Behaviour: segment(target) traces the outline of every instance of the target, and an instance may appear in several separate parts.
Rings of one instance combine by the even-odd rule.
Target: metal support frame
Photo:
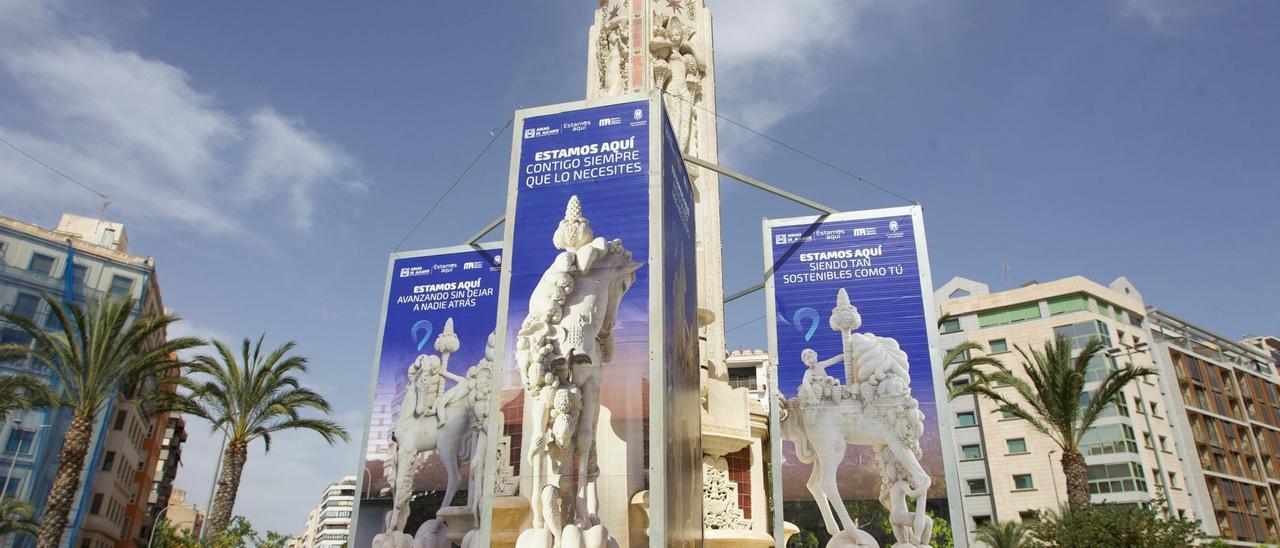
[[[825,214],[833,214],[838,212],[836,209],[781,189],[744,174],[723,167],[711,162],[693,156],[683,155],[684,162],[713,171],[736,181],[780,197],[814,209]],[[466,245],[474,246],[489,233],[505,222],[505,215],[490,222],[480,231],[465,241]],[[765,283],[761,282],[753,286],[737,292],[724,298],[726,304],[737,299],[764,289]]]

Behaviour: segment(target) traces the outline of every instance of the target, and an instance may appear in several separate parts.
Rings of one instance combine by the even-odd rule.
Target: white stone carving
[[[738,504],[738,484],[730,478],[727,460],[722,457],[704,455],[702,463],[703,467],[703,496],[704,528],[714,530],[728,529],[739,530],[751,529],[751,521],[747,520]]]
[[[894,339],[852,332],[860,327],[861,319],[845,290],[841,288],[829,322],[831,327],[842,334],[843,353],[835,358],[820,361],[815,351],[806,349],[801,352],[802,362],[808,367],[796,397],[782,402],[782,437],[795,443],[797,458],[813,467],[807,486],[818,504],[828,531],[833,537],[827,546],[876,546],[874,539],[862,532],[845,507],[837,486],[836,476],[849,444],[870,445],[874,447],[881,477],[879,500],[889,512],[897,547],[928,546],[933,523],[925,511],[926,495],[932,481],[920,463],[921,455],[919,440],[923,433],[923,414],[916,399],[910,395],[910,380],[907,357]],[[840,362],[844,363],[846,384],[826,374],[826,368]],[[915,508],[908,508],[908,497],[915,497]]]
[[[483,475],[482,451],[476,450],[483,445],[493,381],[494,335],[489,335],[483,359],[461,376],[449,372],[447,367],[450,356],[460,348],[460,342],[450,317],[432,346],[439,355],[420,354],[408,370],[409,384],[399,412],[387,461],[388,476],[392,479],[393,507],[387,518],[387,535],[382,541],[397,546],[409,516],[408,503],[412,495],[413,479],[422,453],[436,451],[446,470],[445,506],[452,501],[461,481],[461,467],[465,463],[470,467],[467,506],[474,516],[478,511],[479,482]],[[413,534],[404,536],[414,543],[413,547],[449,546],[446,536],[448,528],[443,520],[431,519]],[[444,389],[446,379],[455,382],[451,388]]]
[[[515,352],[516,362],[531,408],[530,423],[535,434],[527,449],[528,476],[532,481],[531,503],[532,527],[520,535],[516,547],[592,548],[616,544],[599,520],[596,482],[599,472],[596,460],[596,426],[600,409],[599,393],[603,366],[611,361],[614,341],[612,332],[621,300],[634,282],[639,267],[621,241],[595,237],[577,196],[572,196],[551,242],[561,250],[539,281],[530,298],[529,311],[518,332]]]

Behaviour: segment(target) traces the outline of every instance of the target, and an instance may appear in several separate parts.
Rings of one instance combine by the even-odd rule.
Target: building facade
[[[357,477],[348,475],[339,482],[330,485],[324,490],[321,502],[313,508],[309,514],[306,526],[291,545],[301,548],[336,548],[348,545],[353,507],[356,495]]]
[[[60,326],[41,296],[46,294],[80,304],[110,296],[125,296],[134,302],[133,315],[162,312],[164,308],[152,258],[129,254],[127,234],[122,224],[65,214],[53,230],[0,216],[0,306],[51,330]],[[144,471],[158,452],[158,444],[153,444],[155,418],[130,401],[136,391],[153,387],[156,380],[152,379],[119,394],[100,412],[94,430],[79,490],[64,538],[64,545],[86,548],[103,548],[132,545],[142,526],[151,479]],[[69,408],[41,409],[7,419],[2,433],[7,443],[0,462],[6,471],[3,488],[8,495],[31,501],[42,514],[58,466],[57,457],[71,417]],[[44,376],[58,390],[59,382],[51,373],[30,360],[0,365],[0,373],[24,372]],[[0,321],[0,342],[31,344],[30,338],[12,325]],[[19,537],[16,546],[34,545],[34,538]]]
[[[1095,390],[1107,370],[1123,367],[1153,367],[1145,308],[1141,294],[1123,277],[1105,286],[1079,276],[1043,283],[1030,283],[1015,289],[991,293],[988,285],[957,277],[934,292],[941,311],[940,340],[944,351],[967,341],[975,342],[1017,374],[1023,371],[1019,349],[1038,348],[1058,336],[1066,336],[1077,350],[1093,337],[1101,339],[1107,348],[1088,369],[1086,390]],[[1001,413],[990,400],[973,396],[961,396],[950,403],[967,531],[987,522],[1026,519],[1036,511],[1055,510],[1066,502],[1066,485],[1060,462],[1061,453],[1053,441],[1030,428],[1026,422]],[[1163,373],[1132,383],[1086,435],[1081,448],[1088,466],[1090,491],[1094,503],[1149,503],[1159,497],[1167,500],[1170,514],[1196,519],[1204,517],[1188,492],[1178,438],[1175,434],[1176,411],[1167,405],[1165,395],[1177,380]]]
[[[144,521],[139,533],[139,538],[149,538],[153,528],[162,511],[169,506],[171,502],[185,503],[185,491],[180,499],[176,498],[181,490],[172,489],[181,460],[182,446],[187,439],[185,420],[180,413],[172,412],[167,414],[164,420],[165,424],[158,446],[158,454],[153,467],[149,469],[152,476],[149,493],[147,497],[147,508]],[[178,523],[166,513],[171,523]]]
[[[186,500],[187,491],[179,489],[172,489],[168,503],[165,507],[165,511],[162,517],[176,529],[188,532],[193,535],[198,537],[201,533],[205,517],[202,509]],[[142,547],[148,545],[144,543]]]
[[[1278,502],[1280,495],[1280,377],[1277,372],[1278,342],[1274,337],[1258,337],[1239,342],[1223,337],[1162,310],[1153,309],[1148,312],[1155,354],[1163,377],[1170,380],[1170,411],[1181,418],[1174,433],[1188,475],[1184,478],[1207,532],[1243,546],[1280,541]]]

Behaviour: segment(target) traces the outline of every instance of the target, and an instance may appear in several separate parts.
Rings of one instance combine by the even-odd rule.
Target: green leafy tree
[[[787,547],[792,548],[819,548],[819,542],[817,537],[813,532],[805,530],[797,533],[788,539]]]
[[[0,314],[4,319],[18,327],[34,340],[33,348],[11,343],[0,345],[0,355],[12,358],[33,358],[59,378],[63,389],[53,403],[70,407],[72,418],[59,455],[59,464],[46,506],[37,540],[37,548],[55,548],[59,546],[80,483],[94,423],[103,407],[125,389],[136,385],[143,379],[182,366],[173,358],[178,352],[203,345],[203,341],[193,338],[164,339],[167,327],[180,319],[176,316],[165,314],[144,314],[131,322],[132,301],[127,298],[113,298],[91,303],[87,308],[76,304],[65,304],[45,294],[44,300],[51,308],[59,326],[57,330],[47,332],[26,317],[10,313]]]
[[[1046,342],[1042,350],[1017,348],[1023,360],[1023,368],[1028,381],[1005,369],[989,375],[988,381],[971,385],[967,390],[983,395],[998,404],[1000,410],[1027,421],[1033,428],[1053,440],[1062,450],[1061,463],[1066,480],[1069,504],[1076,509],[1087,507],[1090,501],[1086,464],[1080,449],[1081,440],[1107,407],[1123,395],[1123,389],[1134,380],[1155,373],[1149,368],[1127,367],[1108,371],[1096,390],[1091,395],[1085,389],[1087,369],[1092,358],[1105,348],[1098,338],[1091,338],[1073,359],[1071,340],[1059,335],[1055,340]],[[999,390],[997,385],[1009,385],[1018,397],[1012,398]]]
[[[347,431],[329,419],[304,417],[302,413],[308,409],[329,415],[331,405],[319,394],[302,386],[295,373],[306,373],[307,358],[290,354],[296,345],[290,341],[267,353],[262,352],[263,336],[255,344],[244,338],[239,357],[222,341],[211,341],[218,354],[197,356],[189,367],[193,375],[175,380],[184,390],[164,396],[163,406],[209,420],[214,429],[227,432],[227,443],[223,457],[223,467],[217,482],[216,494],[208,525],[213,534],[222,534],[230,523],[250,443],[260,439],[269,452],[272,434],[291,430],[309,430],[317,433],[330,443],[348,439]]]
[[[0,419],[6,418],[11,414],[17,412],[26,412],[36,407],[55,404],[54,394],[45,380],[29,374],[11,374],[7,373],[0,375]],[[0,363],[16,359],[25,358],[26,352],[9,348],[0,353]]]
[[[986,348],[976,342],[965,342],[948,350],[943,358],[945,376],[944,381],[948,387],[949,392],[948,399],[952,400],[962,395],[973,393],[972,386],[981,385],[989,381],[991,374],[1004,369],[1003,364],[997,359],[986,355],[980,356],[973,356],[974,351],[986,352]],[[971,380],[968,384],[957,386],[956,381],[963,376],[969,376]]]
[[[35,511],[34,506],[29,502],[9,497],[0,498],[0,536],[21,533],[35,536],[39,529],[39,523],[34,519]]]
[[[1091,506],[1064,508],[1061,514],[1050,512],[1042,513],[1039,520],[1031,524],[1032,537],[1047,546],[1056,547],[1108,546],[1123,546],[1131,548],[1179,548],[1193,545],[1206,538],[1199,528],[1199,521],[1167,517],[1163,510],[1165,506],[1162,500],[1149,507],[1130,504],[1102,504]]]
[[[1021,521],[1007,521],[996,523],[988,523],[978,527],[975,537],[978,541],[983,542],[991,548],[1020,548],[1031,546],[1030,533],[1030,523]]]

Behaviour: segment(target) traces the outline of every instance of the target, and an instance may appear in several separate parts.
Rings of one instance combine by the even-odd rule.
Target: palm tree
[[[220,341],[211,341],[218,355],[198,355],[191,365],[191,372],[206,377],[202,380],[186,377],[176,380],[187,392],[164,396],[166,407],[209,420],[213,428],[222,430],[228,435],[223,457],[224,466],[218,479],[216,495],[208,524],[213,534],[221,533],[230,522],[250,443],[258,439],[263,441],[265,450],[269,451],[272,434],[289,430],[312,430],[331,444],[338,440],[348,441],[347,431],[328,419],[302,417],[300,412],[309,409],[328,414],[331,406],[321,395],[302,386],[293,373],[306,373],[307,358],[289,354],[296,347],[294,342],[285,343],[268,354],[262,353],[263,337],[254,344],[247,338],[243,342],[239,360],[228,346]]]
[[[990,373],[983,367],[990,367],[997,371],[1005,369],[1003,365],[998,359],[986,355],[973,357],[973,351],[983,351],[987,350],[980,344],[967,341],[948,350],[943,358],[945,381],[949,391],[948,399],[953,400],[962,395],[973,393],[971,386],[984,384],[989,381]],[[971,380],[969,384],[957,386],[956,381],[963,376],[969,376]]]
[[[0,316],[23,331],[34,340],[33,348],[11,343],[0,346],[0,356],[32,357],[58,377],[62,387],[54,403],[70,407],[73,415],[59,455],[59,464],[45,509],[37,540],[37,548],[54,548],[59,546],[72,504],[78,490],[94,424],[100,411],[123,390],[159,373],[182,366],[174,357],[177,352],[202,345],[203,341],[193,338],[180,338],[152,344],[157,339],[164,340],[166,328],[180,318],[166,314],[144,314],[130,322],[132,302],[129,298],[112,298],[91,303],[87,308],[73,304],[66,305],[46,294],[44,299],[57,319],[60,330],[47,332],[26,317],[4,312]]]
[[[1023,360],[1023,368],[1029,382],[1007,370],[1001,370],[989,376],[988,381],[974,385],[969,389],[995,402],[1001,411],[1027,421],[1033,428],[1052,439],[1062,450],[1061,463],[1066,480],[1069,505],[1074,508],[1087,507],[1090,500],[1086,463],[1079,447],[1082,438],[1108,406],[1123,396],[1123,389],[1135,379],[1153,374],[1150,368],[1129,367],[1109,370],[1093,393],[1085,391],[1086,373],[1091,359],[1105,348],[1097,337],[1090,339],[1073,359],[1071,341],[1063,335],[1054,340],[1045,342],[1043,350],[1017,348]],[[1020,398],[1012,399],[997,391],[996,385],[1010,385]]]
[[[30,411],[34,407],[49,405],[56,402],[53,393],[46,381],[33,375],[17,373],[0,375],[0,418],[7,417],[10,413]],[[25,353],[6,349],[0,353],[0,362],[23,358]]]
[[[35,509],[31,503],[14,498],[5,497],[0,499],[0,537],[11,534],[20,533],[35,535],[39,529],[39,523],[34,519]]]
[[[984,543],[991,548],[1020,548],[1031,545],[1028,539],[1030,528],[1025,522],[1017,521],[1008,521],[996,523],[987,523],[978,527],[975,537],[977,541]]]

